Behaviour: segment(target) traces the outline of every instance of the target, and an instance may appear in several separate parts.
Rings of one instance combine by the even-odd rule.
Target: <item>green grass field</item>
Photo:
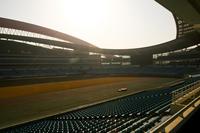
[[[134,93],[145,90],[155,89],[164,86],[168,85],[173,82],[173,83],[179,79],[171,78],[166,78],[144,77],[109,77],[105,78],[100,78],[80,80],[67,81],[52,83],[43,83],[39,84],[10,87],[0,87],[0,128],[21,123],[23,122],[41,118],[45,116],[52,115],[57,113],[66,111],[66,110],[85,105],[126,95]],[[123,92],[118,92],[117,90],[123,87],[129,88],[128,90]]]

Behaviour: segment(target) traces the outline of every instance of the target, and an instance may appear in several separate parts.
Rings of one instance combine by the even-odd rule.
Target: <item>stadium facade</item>
[[[159,70],[161,66],[160,74],[167,74],[165,70],[161,71],[164,67],[173,67],[176,72],[179,68],[181,76],[191,68],[193,70],[198,68],[200,64],[199,47],[200,37],[199,33],[192,24],[188,24],[179,18],[174,16],[177,26],[177,35],[176,39],[165,43],[144,48],[130,49],[102,49],[97,47],[82,40],[63,33],[39,26],[31,24],[4,18],[0,18],[0,22],[1,62],[0,66],[1,78],[24,77],[22,78],[33,76],[60,76],[82,74],[113,74],[117,73],[122,74],[141,74],[145,71],[153,70],[148,73],[153,76],[154,72],[154,69]],[[175,74],[172,68],[168,74]],[[188,70],[182,70],[187,67],[178,68],[182,66],[187,66]],[[96,71],[97,68],[100,71]]]

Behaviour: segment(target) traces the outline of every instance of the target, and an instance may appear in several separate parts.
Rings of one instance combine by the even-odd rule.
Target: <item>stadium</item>
[[[197,0],[183,0],[179,1],[167,0],[155,0],[160,4],[172,12],[176,26],[176,39],[160,44],[141,48],[125,49],[107,49],[97,47],[81,39],[55,30],[25,22],[0,17],[0,124],[0,132],[11,133],[44,133],[101,132],[118,132],[122,133],[131,132],[181,132],[192,124],[194,118],[199,114],[200,98],[200,2]]]

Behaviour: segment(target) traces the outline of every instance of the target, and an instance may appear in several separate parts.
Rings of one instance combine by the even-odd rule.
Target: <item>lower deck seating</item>
[[[88,132],[121,132],[121,133],[134,131],[136,132],[147,131],[154,126],[156,122],[159,122],[162,117],[162,113],[166,112],[166,110],[169,110],[169,105],[171,101],[171,97],[172,91],[176,90],[182,87],[192,83],[200,79],[194,78],[190,78],[192,79],[188,79],[184,82],[172,87],[163,89],[147,91],[142,92],[132,95],[121,98],[96,105],[73,111],[58,115],[36,121],[3,130],[3,132],[8,133],[23,133],[27,132],[34,133],[70,133],[74,132],[76,133],[83,132],[87,133]]]
[[[192,68],[188,68],[176,67],[178,68],[170,67],[163,68],[161,67],[138,67],[130,66],[126,67],[122,66],[118,67],[104,67],[102,66],[98,67],[80,66],[82,65],[76,66],[55,66],[51,65],[45,66],[40,65],[36,66],[0,66],[0,79],[14,79],[21,78],[42,77],[63,76],[84,75],[124,75],[129,74],[145,76],[169,76],[171,77],[182,76],[188,73],[194,72],[196,69]]]

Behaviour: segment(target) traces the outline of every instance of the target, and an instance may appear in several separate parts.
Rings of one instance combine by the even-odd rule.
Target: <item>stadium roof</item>
[[[101,53],[105,54],[128,55],[141,55],[145,53],[154,54],[167,52],[181,49],[196,45],[200,43],[200,31],[199,33],[200,25],[200,12],[199,8],[200,6],[200,2],[197,0],[181,0],[181,3],[185,6],[179,6],[179,4],[180,0],[175,1],[173,0],[155,0],[157,1],[166,7],[171,11],[174,13],[174,17],[177,25],[177,38],[174,40],[164,43],[160,44],[147,47],[142,48],[128,49],[103,49],[96,47],[93,45],[87,42],[77,38],[57,31],[40,26],[23,22],[18,21],[4,18],[0,18],[0,27],[8,28],[26,31],[40,34],[56,38],[67,41],[67,42],[58,41],[32,37],[13,35],[4,34],[0,34],[0,38],[10,39],[40,43],[55,45],[56,46],[70,48],[83,51]],[[175,16],[179,16],[185,20],[186,22],[185,22],[181,20],[177,17]],[[189,24],[185,23],[189,22]]]
[[[190,24],[193,24],[195,29],[197,29],[199,32],[200,26],[200,1],[198,0],[155,0],[159,3],[172,12],[177,16],[181,17],[183,20]],[[180,5],[181,3],[181,7]]]
[[[15,29],[25,31],[31,32],[44,35],[60,39],[76,44],[83,45],[90,47],[97,47],[87,42],[77,38],[60,32],[44,27],[32,24],[10,19],[0,17],[0,27]]]

